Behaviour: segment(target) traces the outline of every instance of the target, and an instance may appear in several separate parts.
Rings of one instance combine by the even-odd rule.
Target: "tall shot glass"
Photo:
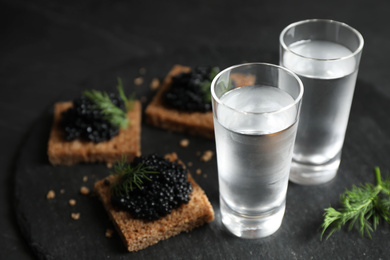
[[[303,93],[303,86],[300,79],[293,73],[286,69],[276,65],[261,63],[248,63],[227,68],[218,74],[214,79],[211,85],[212,101],[219,181],[220,207],[222,222],[229,231],[238,237],[249,238],[259,238],[271,235],[278,230],[282,222],[285,210],[286,197],[293,147],[296,135],[300,106]]]
[[[325,183],[333,179],[336,175],[340,164],[341,154],[348,122],[359,65],[364,43],[363,38],[359,32],[347,24],[331,20],[313,19],[294,23],[286,27],[280,34],[280,65],[290,69],[298,75],[304,84],[305,90],[293,157],[290,176],[290,181],[304,185],[315,185]]]

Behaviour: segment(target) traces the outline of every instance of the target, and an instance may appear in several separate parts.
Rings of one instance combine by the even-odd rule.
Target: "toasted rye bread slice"
[[[157,92],[150,103],[146,108],[145,113],[146,118],[145,120],[147,124],[160,128],[176,132],[183,132],[208,138],[214,138],[213,116],[212,112],[188,112],[170,108],[164,105],[163,94],[171,87],[172,79],[173,77],[182,73],[187,73],[191,71],[190,67],[179,65],[174,65],[157,91]],[[254,84],[255,80],[255,76],[234,73],[229,76],[235,83],[235,87],[240,87]]]
[[[62,112],[73,106],[73,102],[59,102],[55,104],[54,113],[54,118],[48,143],[48,154],[49,160],[52,165],[71,165],[79,163],[105,162],[109,168],[114,162],[115,162],[121,159],[122,155],[126,156],[127,160],[131,161],[136,156],[141,155],[140,141],[141,129],[141,103],[136,101],[132,110],[126,113],[130,123],[127,129],[121,129],[119,134],[108,141],[97,143],[87,141],[78,139],[71,141],[65,141],[63,131],[60,127],[59,124]]]
[[[110,185],[105,183],[105,180],[109,180],[111,184],[115,177],[111,176],[96,182],[94,186],[95,191],[98,195],[109,215],[117,231],[121,237],[128,251],[136,251],[140,250],[176,235],[182,232],[188,232],[197,227],[210,222],[214,219],[214,211],[207,197],[201,188],[188,173],[188,179],[191,183],[193,191],[190,195],[190,201],[186,204],[181,205],[179,208],[173,210],[170,214],[155,221],[146,221],[132,218],[128,212],[115,209],[111,203]],[[175,153],[168,156],[168,159],[177,158]]]
[[[163,94],[171,87],[172,77],[173,77],[182,73],[186,73],[190,72],[191,68],[179,65],[175,65],[168,74],[157,91],[153,99],[147,107],[145,111],[145,120],[147,124],[160,128],[176,132],[182,132],[214,139],[213,116],[211,111],[206,113],[198,112],[189,112],[181,111],[165,106],[163,100]]]

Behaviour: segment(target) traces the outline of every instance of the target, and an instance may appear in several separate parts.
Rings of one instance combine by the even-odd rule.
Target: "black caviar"
[[[199,66],[194,68],[188,73],[182,73],[172,78],[172,81],[170,89],[164,93],[164,101],[166,105],[182,111],[195,112],[206,112],[211,111],[211,107],[210,84],[212,80],[212,72],[216,70],[219,71],[219,69],[210,67],[203,67]]]
[[[111,203],[119,209],[129,211],[133,218],[151,221],[156,220],[171,213],[172,210],[178,208],[184,203],[188,203],[193,188],[187,178],[187,171],[180,165],[174,162],[171,162],[159,156],[153,154],[146,156],[136,157],[129,166],[134,167],[141,165],[154,173],[149,173],[140,186],[126,192],[122,192],[120,197],[117,192],[112,192]],[[131,175],[123,176],[121,178],[131,178]],[[125,181],[121,179],[120,182]]]
[[[103,115],[100,110],[95,108],[93,101],[92,101],[84,95],[73,100],[73,107],[63,112],[61,116],[60,126],[63,130],[65,139],[69,141],[79,138],[97,143],[109,140],[119,134],[119,128],[114,126],[108,121],[103,118]],[[125,103],[119,96],[114,93],[110,93],[109,95],[111,102],[122,110],[126,111]]]

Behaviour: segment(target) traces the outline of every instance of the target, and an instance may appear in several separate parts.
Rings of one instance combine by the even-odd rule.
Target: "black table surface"
[[[388,259],[390,251],[390,227],[382,223],[371,239],[361,237],[357,231],[343,229],[325,241],[320,241],[320,226],[324,209],[330,205],[337,207],[339,195],[347,188],[365,182],[375,182],[373,168],[378,165],[385,173],[390,171],[390,93],[389,32],[390,2],[357,0],[339,1],[282,1],[278,0],[252,1],[211,0],[207,1],[105,1],[1,0],[0,5],[1,29],[0,40],[0,126],[0,165],[1,169],[0,206],[0,259],[9,259],[160,259],[381,259]],[[199,152],[215,149],[214,141],[160,130],[143,124],[141,148],[144,154],[176,152],[186,162],[194,162],[190,170],[202,169],[202,174],[193,174],[209,197],[216,214],[215,221],[190,233],[182,234],[137,253],[126,253],[118,236],[108,239],[103,236],[110,223],[97,198],[81,197],[76,190],[82,185],[90,185],[106,173],[102,165],[80,165],[72,167],[53,167],[48,164],[46,156],[46,145],[51,119],[52,107],[55,102],[69,99],[89,88],[113,90],[118,76],[123,78],[126,88],[136,93],[146,107],[154,93],[149,85],[153,78],[162,78],[174,64],[193,65],[216,65],[222,68],[244,62],[260,62],[278,63],[279,32],[290,23],[308,18],[326,18],[344,22],[358,29],[363,35],[365,42],[339,173],[331,183],[314,187],[301,186],[289,183],[286,214],[281,229],[267,239],[245,240],[229,235],[220,224],[217,172],[215,157],[208,163],[199,161]],[[81,217],[79,221],[71,220],[67,199],[77,197]],[[50,188],[58,190],[56,200],[48,202],[45,197]],[[190,138],[190,147],[182,148],[178,144],[182,138]],[[141,76],[145,81],[140,85],[135,85],[134,79]],[[88,182],[82,182],[83,176],[88,176]],[[59,190],[63,188],[67,191],[61,196]]]

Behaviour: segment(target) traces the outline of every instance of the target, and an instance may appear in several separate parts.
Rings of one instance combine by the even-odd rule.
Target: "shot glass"
[[[313,19],[294,23],[286,27],[280,34],[280,65],[289,69],[298,75],[303,82],[305,90],[291,168],[290,181],[304,185],[314,185],[326,183],[336,176],[340,163],[342,150],[350,112],[361,55],[364,43],[363,37],[358,31],[346,24],[331,20]]]
[[[303,93],[303,86],[300,79],[291,71],[276,65],[261,63],[248,63],[227,68],[219,73],[212,82],[211,89],[219,183],[220,207],[222,222],[227,229],[236,236],[244,238],[259,238],[269,236],[279,229],[285,212],[286,196],[293,147],[296,135],[300,106]]]

